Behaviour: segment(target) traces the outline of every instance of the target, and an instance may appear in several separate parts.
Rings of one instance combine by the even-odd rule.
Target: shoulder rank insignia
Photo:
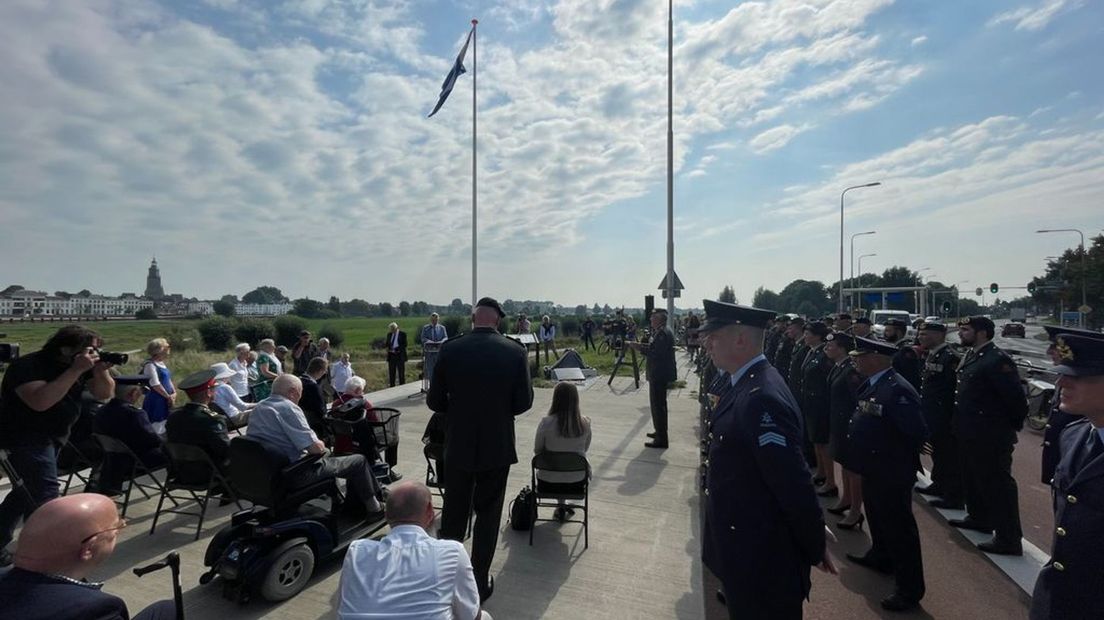
[[[778,426],[774,423],[773,418],[772,418],[768,412],[764,412],[760,419],[760,425],[763,427],[774,427]]]
[[[774,444],[784,447],[787,445],[785,437],[774,431],[761,434],[758,438],[758,443],[761,448],[769,444]]]

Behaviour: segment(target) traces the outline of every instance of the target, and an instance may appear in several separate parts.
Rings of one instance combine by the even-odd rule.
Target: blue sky
[[[470,72],[437,117],[425,118],[473,17],[479,18],[480,296],[639,305],[665,271],[665,3],[639,0],[519,0],[487,2],[364,0],[54,1],[10,0],[0,5],[0,132],[0,281],[50,290],[88,288],[108,294],[140,290],[149,256],[157,254],[167,290],[206,298],[272,284],[293,296],[445,301],[470,296]],[[816,0],[738,3],[700,0],[675,3],[676,267],[694,304],[730,283],[745,302],[759,285],[777,290],[796,277],[833,282],[838,274],[839,191],[849,185],[881,180],[884,186],[848,193],[846,233],[877,230],[856,243],[869,271],[904,263],[951,283],[1022,285],[1043,270],[1045,258],[1077,242],[1076,235],[1034,235],[1035,228],[1080,228],[1094,235],[1104,223],[1104,92],[1098,63],[1104,55],[1104,5],[1086,0],[971,1]]]

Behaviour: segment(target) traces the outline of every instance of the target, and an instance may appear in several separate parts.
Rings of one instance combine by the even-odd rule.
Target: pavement
[[[718,582],[700,563],[701,496],[698,489],[700,420],[696,377],[683,365],[688,387],[670,392],[670,449],[660,451],[643,447],[651,426],[645,382],[637,389],[626,371],[608,386],[605,377],[580,385],[583,413],[592,419],[594,436],[588,457],[592,466],[590,546],[585,548],[580,524],[537,523],[532,547],[526,533],[509,529],[506,509],[492,571],[497,591],[484,607],[497,618],[605,618],[708,619],[728,617],[714,596]],[[122,597],[133,612],[172,593],[168,574],[161,571],[138,580],[129,569],[159,559],[175,548],[181,555],[185,607],[188,618],[331,618],[335,615],[341,558],[320,562],[307,589],[289,601],[276,605],[256,599],[243,606],[223,599],[217,582],[199,586],[203,553],[212,536],[230,519],[231,507],[213,508],[199,540],[194,542],[195,519],[171,515],[162,518],[155,535],[148,532],[156,500],[135,500],[114,555],[97,572],[107,591]],[[920,611],[905,616],[940,618],[1026,618],[1031,597],[1018,583],[918,496],[914,508],[923,546],[927,592]],[[814,570],[811,597],[805,608],[806,618],[843,619],[882,618],[879,600],[893,591],[891,579],[846,562],[846,552],[861,553],[870,545],[867,532],[835,530],[839,540],[829,546],[841,574],[837,577]],[[1026,539],[1046,551],[1052,529],[1049,492],[1038,482],[1039,436],[1024,430],[1014,458]],[[420,439],[429,415],[416,382],[369,395],[371,402],[398,408],[402,413],[398,470],[409,479],[422,479],[426,473]],[[519,462],[511,470],[506,501],[531,480],[529,463],[536,426],[550,403],[552,389],[537,389],[533,409],[515,421]],[[0,486],[0,496],[9,489],[5,480]]]

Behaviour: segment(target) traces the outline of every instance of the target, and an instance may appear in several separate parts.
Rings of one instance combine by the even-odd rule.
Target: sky
[[[472,74],[478,61],[478,296],[640,306],[666,272],[666,3],[654,0],[302,0],[81,0],[6,0],[0,4],[0,282],[50,291],[142,292],[149,260],[156,255],[166,290],[207,299],[273,284],[292,297],[447,302],[471,297],[471,204]],[[1078,243],[1077,234],[1034,234],[1039,228],[1077,228],[1096,236],[1104,224],[1104,3],[1081,0],[781,0],[770,2],[679,0],[674,9],[674,167],[675,263],[689,306],[731,284],[744,303],[759,285],[778,290],[797,277],[832,282],[839,277],[840,194],[844,187],[878,181],[883,185],[845,194],[846,275],[850,274],[850,234],[875,230],[854,240],[866,272],[904,264],[948,284],[1024,286],[1052,256]],[[479,19],[477,53],[439,114],[426,118],[474,18]]]

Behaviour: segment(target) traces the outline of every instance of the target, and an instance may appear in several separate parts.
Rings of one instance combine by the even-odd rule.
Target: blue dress
[[[170,401],[156,392],[152,390],[145,395],[142,408],[148,414],[150,423],[164,422],[168,417],[170,410]],[[173,394],[175,390],[171,380],[171,376],[167,368],[156,364],[151,361],[147,361],[146,364],[153,364],[160,384],[167,393]]]

